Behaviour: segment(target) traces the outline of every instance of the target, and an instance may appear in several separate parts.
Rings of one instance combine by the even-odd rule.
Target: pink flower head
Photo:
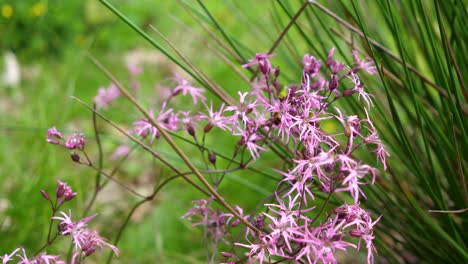
[[[83,150],[84,148],[85,143],[85,139],[84,134],[80,133],[75,133],[72,135],[66,140],[65,145],[66,148],[72,150],[72,149],[76,149]]]
[[[112,83],[111,83],[107,89],[103,87],[98,88],[98,93],[94,99],[95,104],[96,102],[96,107],[99,109],[107,109],[108,105],[113,101],[121,96],[119,89]]]
[[[109,247],[114,253],[118,255],[119,253],[118,249],[115,246],[108,243],[95,231],[86,228],[88,222],[96,217],[96,214],[85,218],[77,222],[73,222],[71,219],[71,212],[69,212],[69,215],[61,211],[62,217],[58,216],[52,217],[52,219],[61,221],[58,225],[61,234],[65,236],[70,236],[75,247],[75,251],[74,258],[83,253],[87,256],[91,255],[95,250],[97,248]]]
[[[258,64],[261,73],[265,74],[273,71],[273,69],[269,60],[272,57],[276,55],[272,54],[265,54],[257,53],[254,59],[250,59],[248,63],[241,66],[244,68],[250,67]]]
[[[153,108],[150,108],[149,113],[153,120],[155,120],[159,125],[168,130],[175,131],[177,127],[178,120],[177,115],[173,114],[173,109],[165,110],[165,103],[155,119],[154,116],[154,112]],[[150,144],[152,144],[156,138],[159,138],[160,132],[156,127],[151,124],[151,122],[146,119],[142,119],[135,122],[133,128],[131,132],[143,138],[150,136]]]
[[[205,101],[206,99],[204,95],[202,94],[206,91],[204,89],[195,87],[191,85],[188,81],[178,74],[174,72],[174,79],[176,80],[177,84],[172,93],[173,96],[182,93],[184,96],[189,93],[192,98],[194,104],[197,104],[198,99],[202,100],[200,101]]]
[[[386,150],[383,143],[382,142],[379,137],[378,133],[369,116],[368,111],[364,108],[366,115],[367,119],[365,120],[370,126],[368,129],[370,134],[366,137],[364,138],[364,142],[369,145],[374,145],[377,147],[371,152],[374,152],[379,160],[383,163],[384,169],[385,170],[387,169],[386,158],[387,157],[391,155],[386,151]]]
[[[60,144],[60,141],[59,143],[58,139],[62,139],[62,135],[60,131],[59,131],[54,127],[53,127],[47,130],[47,137],[46,141],[49,143],[54,144]]]
[[[211,198],[208,200],[199,200],[193,201],[194,207],[188,210],[181,218],[186,218],[193,222],[193,226],[202,226],[204,227],[212,242],[215,244],[222,240],[227,244],[229,243],[224,238],[228,233],[228,229],[232,226],[238,225],[237,219],[232,222],[233,218],[233,215],[229,213],[224,213],[219,210],[212,207],[212,200]],[[236,206],[236,209],[243,218],[249,217],[243,215],[243,211],[240,207]]]
[[[307,74],[308,76],[313,77],[318,74],[322,63],[313,56],[308,55],[310,54],[305,54],[303,58],[303,73]]]
[[[2,256],[0,256],[1,261],[2,259],[2,264],[5,264],[9,262],[14,259],[13,258],[14,254],[16,254],[16,252],[17,252],[21,249],[23,248],[18,248],[16,249],[12,252],[12,253],[8,255],[9,254],[5,254]]]
[[[58,186],[56,190],[56,196],[59,204],[60,204],[64,201],[68,201],[75,197],[77,194],[75,191],[74,193],[70,186],[60,180],[58,180]]]
[[[121,157],[124,157],[129,155],[131,149],[129,145],[125,144],[122,144],[115,150],[111,156],[111,160],[116,160]]]
[[[143,73],[143,67],[139,65],[135,64],[133,64],[129,63],[127,66],[128,71],[131,77],[133,77],[137,75],[139,75]]]
[[[351,71],[350,74],[350,76],[348,77],[352,82],[354,85],[354,87],[350,90],[348,91],[357,92],[358,94],[358,98],[361,99],[361,96],[367,105],[367,108],[371,108],[369,107],[374,105],[373,104],[371,97],[373,97],[374,96],[364,91],[364,84],[362,84],[358,76],[358,75]]]
[[[331,72],[335,75],[342,71],[344,68],[344,64],[342,64],[333,59],[334,50],[336,50],[333,48],[329,51],[326,63],[326,66],[330,68]]]
[[[205,104],[208,114],[202,113],[200,115],[201,119],[206,119],[209,121],[208,122],[204,128],[204,132],[206,133],[210,131],[214,126],[218,127],[223,130],[224,130],[229,127],[228,126],[229,122],[229,118],[227,118],[223,116],[224,110],[224,104],[222,104],[219,110],[220,111],[213,111],[213,105],[211,101],[210,103],[210,107],[209,107]]]
[[[358,56],[358,53],[355,49],[354,51],[353,49],[352,54],[354,61],[355,67],[352,71],[356,72],[359,70],[363,70],[367,72],[372,75],[377,73],[377,71],[374,63],[371,59],[367,58],[361,60]]]

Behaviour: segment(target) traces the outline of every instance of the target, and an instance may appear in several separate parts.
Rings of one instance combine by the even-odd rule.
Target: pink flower
[[[363,70],[369,73],[370,74],[375,74],[377,73],[376,68],[373,61],[368,58],[362,59],[364,60],[359,59],[358,54],[358,53],[355,49],[354,51],[353,49],[352,54],[354,61],[355,67],[352,71],[356,72],[359,70]]]
[[[84,134],[80,133],[75,133],[69,137],[64,144],[66,148],[71,150],[76,148],[77,149],[84,150],[85,140]]]
[[[125,157],[129,155],[131,149],[129,145],[126,144],[122,144],[115,150],[111,156],[111,160],[116,160],[121,157]]]
[[[200,99],[201,101],[205,101],[206,99],[203,94],[205,91],[204,89],[195,87],[189,84],[189,82],[176,73],[174,73],[174,78],[177,82],[177,86],[174,89],[172,95],[176,95],[181,92],[184,96],[189,93],[192,98],[194,104],[197,104],[197,99]]]
[[[107,109],[108,105],[113,101],[121,96],[119,89],[112,83],[111,83],[107,89],[103,87],[98,88],[98,93],[94,99],[97,109]]]
[[[95,250],[97,248],[109,247],[114,253],[118,255],[119,253],[118,249],[113,245],[106,242],[96,231],[85,228],[88,222],[96,217],[96,215],[89,216],[77,222],[73,222],[71,219],[71,211],[68,215],[61,211],[62,217],[58,216],[52,217],[52,219],[60,221],[59,226],[60,233],[65,236],[70,236],[74,245],[75,250],[74,259],[78,256],[83,253],[87,256],[91,255]]]
[[[206,133],[210,131],[211,130],[213,126],[219,127],[220,129],[224,130],[229,127],[228,126],[229,122],[230,119],[223,116],[224,110],[224,104],[222,104],[219,110],[220,111],[213,111],[213,105],[211,101],[209,109],[206,104],[205,104],[208,114],[202,113],[200,113],[201,120],[202,119],[206,119],[209,121],[208,122],[204,128],[204,132]]]
[[[136,64],[130,64],[130,62],[127,66],[128,71],[131,77],[133,77],[137,75],[139,75],[143,73],[143,67]]]
[[[6,254],[5,254],[2,256],[0,256],[0,259],[2,259],[2,264],[5,264],[12,260],[13,260],[14,253],[15,255],[17,251],[18,252],[21,248],[18,248],[14,250],[10,255]]]
[[[303,58],[303,73],[309,75],[307,76],[313,77],[318,74],[322,63],[313,56],[308,55],[310,54],[305,54]]]
[[[70,187],[65,183],[60,180],[58,180],[58,186],[56,190],[56,195],[58,203],[58,204],[62,204],[64,200],[65,201],[68,201],[75,197],[77,194],[77,193],[72,191],[71,187]]]
[[[154,112],[153,108],[150,108],[149,113],[152,118],[160,125],[164,128],[172,131],[176,130],[178,121],[177,116],[172,113],[174,109],[165,110],[165,104],[162,108],[158,114],[156,118],[154,118]],[[160,134],[159,130],[155,127],[146,119],[142,119],[134,122],[134,127],[131,132],[143,138],[150,136],[150,144],[152,144],[155,139],[159,138]]]
[[[254,59],[250,59],[248,63],[241,66],[244,68],[251,67],[258,64],[259,65],[259,69],[261,73],[265,74],[273,71],[273,69],[269,60],[271,57],[275,56],[274,54],[270,54],[264,55],[266,54],[257,53]]]
[[[62,139],[62,135],[60,131],[59,131],[54,127],[53,127],[47,130],[47,137],[46,141],[49,143],[54,144],[60,144],[60,141],[59,143],[58,139]]]

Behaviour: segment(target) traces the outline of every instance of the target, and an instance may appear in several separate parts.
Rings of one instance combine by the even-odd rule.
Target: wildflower
[[[83,150],[84,148],[85,143],[85,139],[84,134],[80,133],[75,133],[69,137],[64,144],[66,148],[72,150],[72,149],[76,149]]]
[[[358,75],[351,71],[349,77],[354,85],[354,87],[350,90],[358,93],[358,97],[360,100],[361,96],[366,103],[368,108],[371,106],[373,106],[373,103],[371,99],[372,95],[364,91],[364,85],[361,83],[359,78]]]
[[[213,209],[211,206],[212,199],[207,200],[201,200],[193,201],[194,207],[188,210],[181,218],[187,218],[193,222],[193,226],[197,226],[200,225],[205,227],[206,231],[209,235],[211,240],[216,244],[221,240],[223,240],[227,232],[227,228],[229,224],[230,220],[233,216],[230,214],[223,213],[218,210]]]
[[[291,245],[296,237],[301,233],[298,223],[301,214],[309,211],[315,209],[313,207],[306,209],[301,209],[299,205],[300,203],[296,201],[298,196],[291,198],[291,196],[288,196],[289,203],[286,205],[283,200],[279,198],[277,194],[275,193],[278,204],[264,204],[277,216],[273,216],[265,213],[262,214],[269,218],[272,222],[269,227],[271,231],[268,236],[274,237],[279,240],[281,238],[286,245],[289,252],[293,252]]]
[[[39,17],[43,15],[47,11],[47,7],[44,3],[40,2],[36,2],[31,8],[31,16],[35,17]]]
[[[309,55],[310,54],[305,54],[303,58],[303,73],[311,77],[312,77],[316,76],[319,72],[321,65],[320,61],[318,60],[314,57]]]
[[[364,142],[367,144],[372,144],[376,145],[376,149],[371,152],[375,152],[377,157],[382,163],[384,167],[384,171],[385,170],[387,169],[386,158],[387,157],[391,155],[386,151],[384,146],[382,142],[379,137],[378,133],[370,118],[369,117],[368,111],[364,108],[366,115],[367,119],[365,120],[370,126],[368,129],[370,133],[367,137],[364,138]]]
[[[367,72],[372,75],[377,73],[376,68],[373,61],[367,58],[361,60],[358,56],[358,53],[355,49],[354,51],[353,49],[352,54],[354,60],[355,68],[353,68],[353,72],[356,72],[360,70],[363,70]]]
[[[59,225],[60,234],[66,236],[70,236],[74,245],[76,253],[74,255],[75,259],[81,252],[85,253],[85,256],[88,256],[92,254],[96,248],[100,248],[107,247],[111,249],[115,254],[119,254],[117,247],[106,242],[96,231],[85,228],[88,222],[96,217],[96,214],[88,217],[84,218],[77,222],[73,222],[71,219],[71,211],[68,215],[61,211],[62,217],[56,216],[52,217],[52,219],[60,221]]]
[[[96,104],[97,109],[107,109],[108,105],[115,100],[121,96],[119,89],[112,83],[111,83],[107,89],[103,87],[98,88],[98,93],[94,99],[94,101]]]
[[[248,94],[248,92],[242,93],[239,91],[238,93],[240,97],[239,102],[240,102],[239,106],[230,106],[226,107],[225,111],[228,112],[234,112],[233,114],[230,118],[230,120],[233,126],[233,131],[235,127],[236,128],[240,128],[240,125],[239,120],[240,120],[242,124],[246,124],[250,121],[248,115],[254,111],[256,110],[256,101],[252,103],[250,103],[246,102],[246,98]]]
[[[345,130],[344,135],[349,138],[348,143],[346,150],[346,154],[349,155],[352,150],[353,143],[356,136],[358,136],[362,137],[360,133],[360,121],[358,117],[354,115],[346,117],[345,118],[339,109],[339,108],[335,107],[335,109],[338,113],[338,116],[335,115],[335,116],[343,126]]]
[[[127,68],[130,75],[132,77],[139,75],[143,73],[143,67],[140,66],[136,64],[133,64],[129,63],[128,65],[127,63]]]
[[[329,51],[326,63],[326,65],[331,71],[333,75],[336,75],[344,69],[344,64],[342,64],[333,59],[334,50],[336,50],[333,48]]]
[[[0,256],[0,259],[2,259],[2,264],[5,264],[12,260],[13,260],[14,253],[15,255],[17,251],[18,252],[21,248],[18,248],[14,250],[10,255],[6,254],[5,254],[2,256]]]
[[[345,177],[342,182],[342,185],[346,185],[348,186],[336,189],[337,192],[346,191],[350,192],[350,193],[353,198],[355,203],[357,203],[359,198],[359,194],[361,194],[365,197],[364,193],[362,191],[359,186],[367,183],[359,181],[364,178],[368,174],[372,174],[372,183],[375,181],[376,171],[375,169],[369,166],[353,160],[345,155],[338,155],[338,159],[341,163],[340,170],[341,172],[345,173]]]
[[[257,53],[254,59],[250,59],[248,63],[241,66],[244,68],[251,67],[258,64],[261,73],[265,74],[273,71],[273,69],[269,60],[272,57],[276,55],[272,54],[266,54]]]
[[[341,232],[341,230],[345,222],[335,217],[335,219],[326,222],[317,227],[310,227],[305,224],[300,237],[295,240],[306,245],[300,250],[296,256],[296,261],[305,257],[309,263],[316,263],[320,260],[324,263],[337,263],[334,253],[338,250],[346,251],[346,247],[351,247],[356,248],[356,245],[346,241],[342,240],[344,236]]]
[[[213,126],[219,127],[220,129],[225,130],[228,126],[228,121],[230,120],[222,115],[224,111],[224,104],[222,104],[219,110],[220,111],[213,111],[213,106],[211,101],[209,109],[206,104],[205,104],[208,114],[202,113],[200,113],[200,118],[202,119],[206,119],[209,121],[208,122],[204,128],[204,132],[206,133],[210,131],[211,130]]]
[[[146,138],[151,134],[150,141],[151,145],[155,139],[159,138],[160,134],[159,130],[155,127],[146,119],[142,119],[134,122],[134,127],[131,132],[134,133],[142,137],[142,138]],[[164,128],[170,130],[174,130],[178,127],[176,126],[177,122],[177,116],[172,115],[173,109],[165,110],[165,104],[162,108],[155,119],[154,117],[154,112],[153,108],[150,108],[149,113],[153,120],[154,120]]]
[[[13,7],[11,5],[7,4],[6,4],[2,6],[1,11],[2,16],[7,19],[11,17],[13,14]]]
[[[177,82],[177,86],[174,89],[172,95],[176,95],[181,92],[185,96],[188,92],[192,98],[194,104],[197,104],[198,99],[202,100],[200,101],[205,101],[206,99],[204,95],[203,96],[204,90],[205,89],[195,87],[189,84],[189,82],[176,73],[174,73],[174,78]]]
[[[250,262],[248,263],[253,263],[257,260],[259,264],[261,264],[266,260],[268,260],[270,255],[280,255],[282,254],[277,253],[277,249],[276,240],[272,239],[270,236],[266,235],[261,235],[259,239],[260,241],[257,243],[250,243],[250,245],[246,244],[238,243],[234,243],[234,245],[244,247],[250,249],[250,251],[248,255]]]
[[[255,160],[260,156],[259,151],[267,151],[267,149],[257,144],[258,141],[262,141],[263,140],[263,136],[261,136],[256,133],[250,133],[246,130],[244,134],[242,135],[241,144],[246,146],[247,150],[249,150],[251,157]]]
[[[128,156],[130,152],[130,146],[126,144],[122,144],[115,150],[111,156],[111,160],[117,160],[118,158]]]
[[[54,127],[53,127],[47,130],[47,137],[46,141],[49,143],[54,144],[60,144],[60,141],[59,143],[58,139],[62,139],[62,134]]]
[[[77,194],[77,193],[72,191],[71,187],[70,187],[65,183],[60,180],[58,180],[58,186],[56,190],[56,195],[58,203],[58,204],[62,204],[63,201],[68,201],[75,197]]]

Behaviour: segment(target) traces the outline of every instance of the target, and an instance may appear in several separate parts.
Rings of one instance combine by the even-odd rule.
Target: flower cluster
[[[14,263],[21,264],[44,264],[42,263],[51,264],[66,264],[66,262],[62,260],[60,260],[60,256],[56,255],[49,255],[45,252],[38,255],[34,257],[30,258],[27,255],[25,249],[20,247],[20,248],[15,249],[12,253],[8,254],[4,254],[3,256],[0,256],[0,259],[2,259],[2,263],[5,264],[16,259],[18,261]]]
[[[114,253],[118,255],[119,253],[118,249],[114,246],[106,242],[105,239],[100,236],[97,231],[88,229],[86,227],[88,222],[96,217],[96,215],[89,216],[77,222],[73,222],[71,219],[71,211],[68,215],[62,211],[61,213],[62,217],[58,216],[52,217],[52,219],[60,221],[59,226],[60,234],[66,236],[70,236],[74,246],[74,253],[71,260],[75,261],[80,260],[80,261],[76,263],[80,263],[82,259],[89,256],[94,253],[97,248],[101,249],[107,247],[111,249]]]
[[[82,263],[84,259],[94,253],[97,248],[101,249],[108,246],[117,256],[119,252],[115,246],[108,243],[95,230],[91,230],[86,228],[88,222],[97,216],[95,215],[85,218],[77,222],[71,221],[71,211],[68,215],[62,212],[61,213],[62,216],[53,216],[50,224],[52,228],[53,220],[59,220],[58,229],[59,230],[55,238],[52,238],[50,228],[47,242],[45,248],[53,243],[59,234],[63,236],[70,236],[74,247],[73,255],[70,262],[71,264]],[[3,264],[7,263],[16,259],[18,264],[65,264],[66,262],[60,259],[60,255],[50,255],[45,252],[42,252],[32,257],[28,257],[24,248],[16,248],[12,253],[0,256]],[[56,201],[53,203],[50,196],[45,190],[41,190],[41,194],[46,200],[50,202],[52,211],[54,215],[64,203],[71,200],[78,194],[67,184],[58,179],[58,185],[56,189]]]
[[[368,112],[373,106],[372,95],[367,92],[358,75],[358,72],[377,73],[372,60],[359,58],[356,51],[352,51],[353,65],[349,67],[334,58],[334,49],[330,49],[325,63],[308,54],[303,57],[302,75],[298,83],[284,85],[280,83],[280,69],[273,66],[270,60],[274,55],[258,54],[243,67],[258,67],[258,76],[251,85],[251,91],[238,93],[238,104],[226,106],[222,104],[216,112],[213,102],[207,102],[202,89],[194,86],[177,73],[170,80],[173,84],[162,98],[159,105],[150,107],[149,114],[151,118],[144,118],[134,122],[131,132],[152,144],[161,137],[161,129],[173,132],[184,131],[193,138],[202,155],[208,154],[208,159],[204,158],[207,169],[210,162],[216,170],[216,154],[204,147],[206,135],[215,127],[236,138],[232,162],[240,157],[239,170],[260,159],[274,145],[282,150],[283,169],[277,171],[280,177],[277,187],[271,196],[276,198],[274,202],[264,204],[265,211],[244,215],[241,207],[236,207],[239,216],[235,217],[234,211],[227,213],[213,207],[214,198],[195,201],[194,206],[182,217],[193,221],[195,226],[204,226],[205,236],[212,245],[211,249],[216,249],[220,241],[232,246],[232,252],[222,252],[227,264],[247,258],[250,264],[254,262],[337,263],[336,253],[350,249],[360,250],[361,243],[365,243],[368,264],[374,262],[373,228],[380,218],[373,220],[368,212],[359,207],[361,198],[367,198],[361,186],[374,183],[378,173],[377,169],[356,157],[356,151],[360,149],[371,151],[386,170],[386,159],[389,155],[384,147]],[[95,232],[86,228],[87,222],[93,219],[94,215],[76,222],[72,221],[70,215],[63,213],[52,218],[59,221],[60,234],[71,237],[75,250],[73,260],[85,258],[99,248],[107,247],[117,253],[117,248],[108,243]],[[47,131],[47,141],[52,144],[61,145],[68,149],[82,152],[91,166],[91,162],[84,150],[85,140],[83,134],[74,134],[65,140],[57,129],[52,128]],[[105,108],[121,94],[112,84],[108,89],[101,88],[94,101],[99,108]],[[361,113],[349,114],[341,107],[340,102],[347,100],[355,94],[363,109]],[[191,97],[190,109],[175,110],[172,105],[179,95]],[[330,202],[337,193],[344,193],[350,197],[345,204],[328,211]],[[60,181],[56,199],[61,201],[73,198],[74,194]],[[250,221],[253,230],[247,227],[241,236],[233,236],[231,229],[246,221]],[[141,68],[129,67],[133,92],[137,93],[139,86],[134,77],[141,72]],[[129,156],[129,146],[121,145],[112,157]],[[220,185],[225,173],[215,179],[216,172],[208,173],[215,189]],[[72,152],[72,160],[80,163],[80,156]],[[200,103],[206,110],[195,112]],[[234,251],[246,251],[244,258]],[[318,194],[327,198],[317,200]],[[324,129],[331,126],[335,131]]]
[[[65,140],[62,135],[63,134],[54,127],[53,127],[47,130],[47,136],[46,141],[51,144],[60,145],[70,150],[78,149],[79,150],[84,150],[85,140],[84,134],[80,133],[75,133],[71,135]]]
[[[247,255],[250,261],[269,261],[273,259],[286,259],[300,262],[315,263],[319,261],[326,263],[336,263],[335,253],[350,248],[359,249],[360,241],[365,241],[369,263],[373,263],[373,227],[378,220],[373,221],[367,212],[359,207],[359,200],[365,195],[360,186],[374,182],[377,175],[377,169],[355,158],[353,154],[357,149],[369,147],[386,169],[386,159],[388,155],[367,112],[373,104],[371,95],[364,90],[364,86],[357,73],[363,71],[373,74],[377,71],[371,60],[359,58],[357,52],[351,52],[355,63],[351,69],[333,58],[334,48],[329,53],[325,65],[314,57],[306,54],[303,59],[301,83],[284,86],[279,84],[280,69],[273,67],[270,61],[273,55],[258,54],[243,67],[252,67],[258,65],[260,76],[253,82],[251,92],[239,92],[239,105],[222,107],[215,113],[211,103],[207,114],[200,114],[203,120],[208,120],[204,130],[206,134],[214,125],[240,138],[237,146],[250,153],[251,161],[258,159],[272,144],[281,144],[290,148],[290,168],[286,171],[277,171],[283,176],[277,187],[287,186],[283,192],[275,192],[277,202],[265,205],[270,213],[263,213],[253,220],[263,231],[260,235],[248,231],[245,237],[245,243],[235,242],[235,245],[250,249]],[[352,198],[353,204],[339,207],[323,216],[319,216],[324,210],[314,210],[319,203],[314,196],[318,192],[330,196],[338,192],[347,192]],[[337,102],[354,94],[364,103],[365,119],[355,115],[346,115]],[[214,216],[191,209],[190,216],[197,212],[207,221],[197,223],[210,230],[209,221],[214,221]],[[328,132],[322,128],[324,123],[330,123],[337,127],[342,126],[341,132]],[[359,237],[359,243],[355,245],[353,237]],[[237,259],[233,254],[223,254],[230,258]],[[205,213],[211,209],[205,208]]]

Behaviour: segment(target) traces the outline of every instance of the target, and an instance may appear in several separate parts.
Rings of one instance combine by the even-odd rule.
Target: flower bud
[[[232,253],[226,252],[221,252],[221,255],[227,258],[229,258],[233,256]]]
[[[353,229],[349,231],[349,234],[354,237],[361,237],[364,232],[361,231],[357,229]]]
[[[329,90],[332,91],[338,88],[339,85],[337,76],[334,73],[331,77],[331,79],[329,83]]]
[[[214,152],[210,151],[208,154],[208,159],[214,166],[216,162],[216,154]]]
[[[278,66],[279,67],[275,68],[274,72],[274,76],[277,78],[279,76],[280,72],[280,67]]]
[[[63,181],[58,180],[59,185],[58,186],[56,190],[56,196],[57,198],[61,198],[63,195],[65,191],[65,183],[61,182]]]
[[[40,191],[42,195],[46,200],[50,201],[50,196],[48,194],[45,190],[40,190]]]
[[[195,138],[195,130],[193,126],[192,125],[188,125],[187,128],[188,133],[193,137]]]
[[[347,89],[349,90],[345,90],[342,95],[345,97],[348,97],[352,95],[355,91],[354,89]]]
[[[70,156],[72,160],[73,161],[79,163],[80,161],[80,155],[74,152],[73,151],[70,155]]]
[[[207,133],[213,128],[213,125],[210,121],[204,128],[204,132]]]
[[[239,219],[236,219],[236,220],[232,222],[231,227],[235,227],[239,225],[241,222]]]

